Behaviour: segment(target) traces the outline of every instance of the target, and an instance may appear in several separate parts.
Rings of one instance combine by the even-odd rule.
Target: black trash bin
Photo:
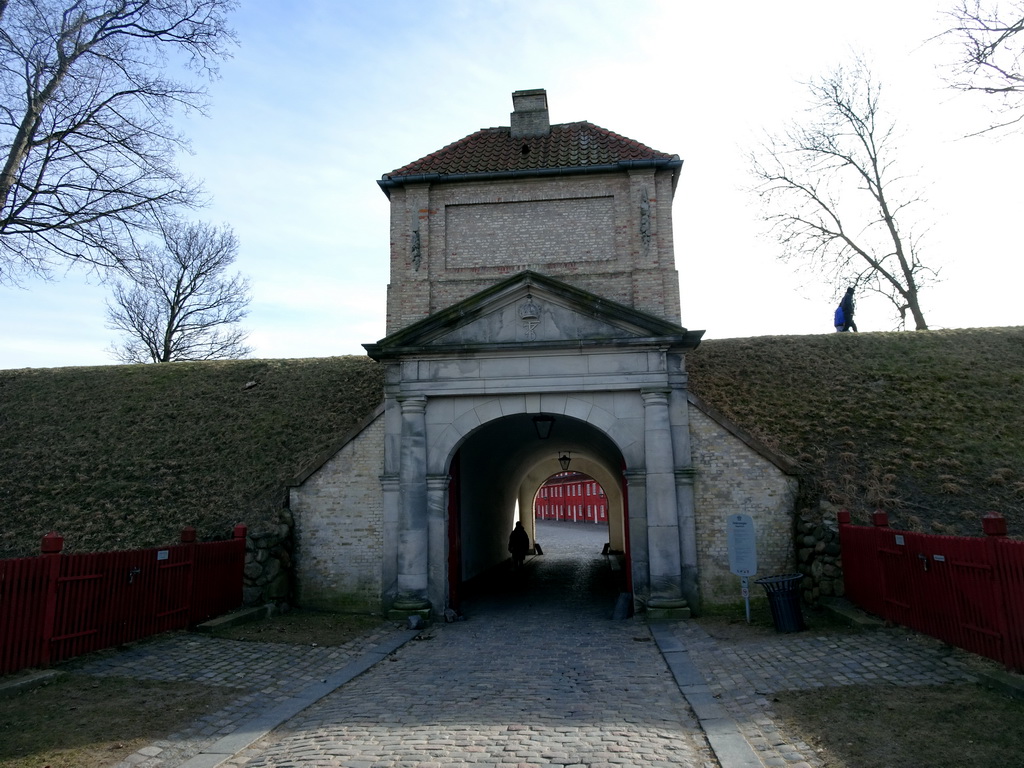
[[[755,580],[756,583],[764,587],[775,627],[778,632],[796,632],[805,629],[801,608],[800,584],[804,576],[800,573],[773,576]]]

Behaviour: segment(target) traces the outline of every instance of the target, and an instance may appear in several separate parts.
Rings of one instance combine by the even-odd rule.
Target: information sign
[[[727,523],[727,541],[729,556],[729,564],[731,573],[741,576],[749,576],[757,573],[757,561],[755,527],[753,519],[749,515],[741,514],[736,514],[728,516]]]
[[[754,575],[757,571],[756,538],[754,521],[749,515],[741,514],[735,514],[727,517],[727,541],[729,556],[730,572],[741,577],[741,595],[745,602],[747,624],[750,623],[749,586],[749,576]]]

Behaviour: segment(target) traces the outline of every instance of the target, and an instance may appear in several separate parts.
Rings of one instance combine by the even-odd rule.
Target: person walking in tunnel
[[[511,554],[513,568],[519,568],[524,564],[525,558],[530,545],[529,542],[529,537],[521,521],[517,521],[514,528],[509,537],[508,546],[508,550]]]

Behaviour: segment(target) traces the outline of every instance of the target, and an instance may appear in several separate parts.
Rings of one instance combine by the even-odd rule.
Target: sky
[[[831,332],[832,312],[841,292],[778,258],[779,247],[766,237],[749,189],[749,153],[767,132],[777,132],[807,107],[807,81],[861,52],[884,85],[884,101],[903,130],[899,163],[920,187],[924,262],[940,267],[943,282],[920,296],[928,324],[934,329],[1019,325],[1017,297],[1024,270],[1014,223],[1019,216],[1024,133],[964,138],[988,123],[985,97],[952,92],[942,80],[957,51],[931,38],[947,27],[952,0],[860,0],[855,4],[802,0],[695,3],[684,0],[354,0],[245,0],[231,20],[241,43],[210,87],[210,114],[181,119],[194,151],[180,160],[181,168],[203,180],[212,202],[194,218],[231,226],[241,241],[237,268],[251,280],[253,299],[244,325],[256,358],[304,358],[365,353],[361,345],[384,337],[389,258],[388,201],[375,182],[383,175],[484,127],[508,126],[512,91],[545,88],[552,124],[586,120],[684,160],[673,208],[675,248],[684,327],[705,330],[705,339]],[[109,350],[118,335],[106,327],[105,302],[110,290],[93,275],[75,271],[16,287],[0,285],[0,369],[116,364]],[[860,331],[892,331],[897,325],[890,308],[868,296],[859,297],[857,320]]]

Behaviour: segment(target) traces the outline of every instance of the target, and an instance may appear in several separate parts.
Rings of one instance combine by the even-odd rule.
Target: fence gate
[[[0,561],[0,675],[33,666],[44,666],[90,652],[131,642],[151,635],[190,626],[238,607],[242,601],[242,582],[245,554],[246,526],[237,526],[233,540],[196,544],[194,529],[184,529],[181,544],[158,549],[73,555],[60,555],[62,540],[53,533],[44,539],[44,556]]]
[[[874,527],[851,526],[848,513],[839,513],[846,595],[856,604],[877,615],[1017,669],[1024,669],[1024,542],[1005,539],[1005,521],[1000,517],[986,517],[986,538],[939,536],[892,530],[884,513],[875,514]]]

